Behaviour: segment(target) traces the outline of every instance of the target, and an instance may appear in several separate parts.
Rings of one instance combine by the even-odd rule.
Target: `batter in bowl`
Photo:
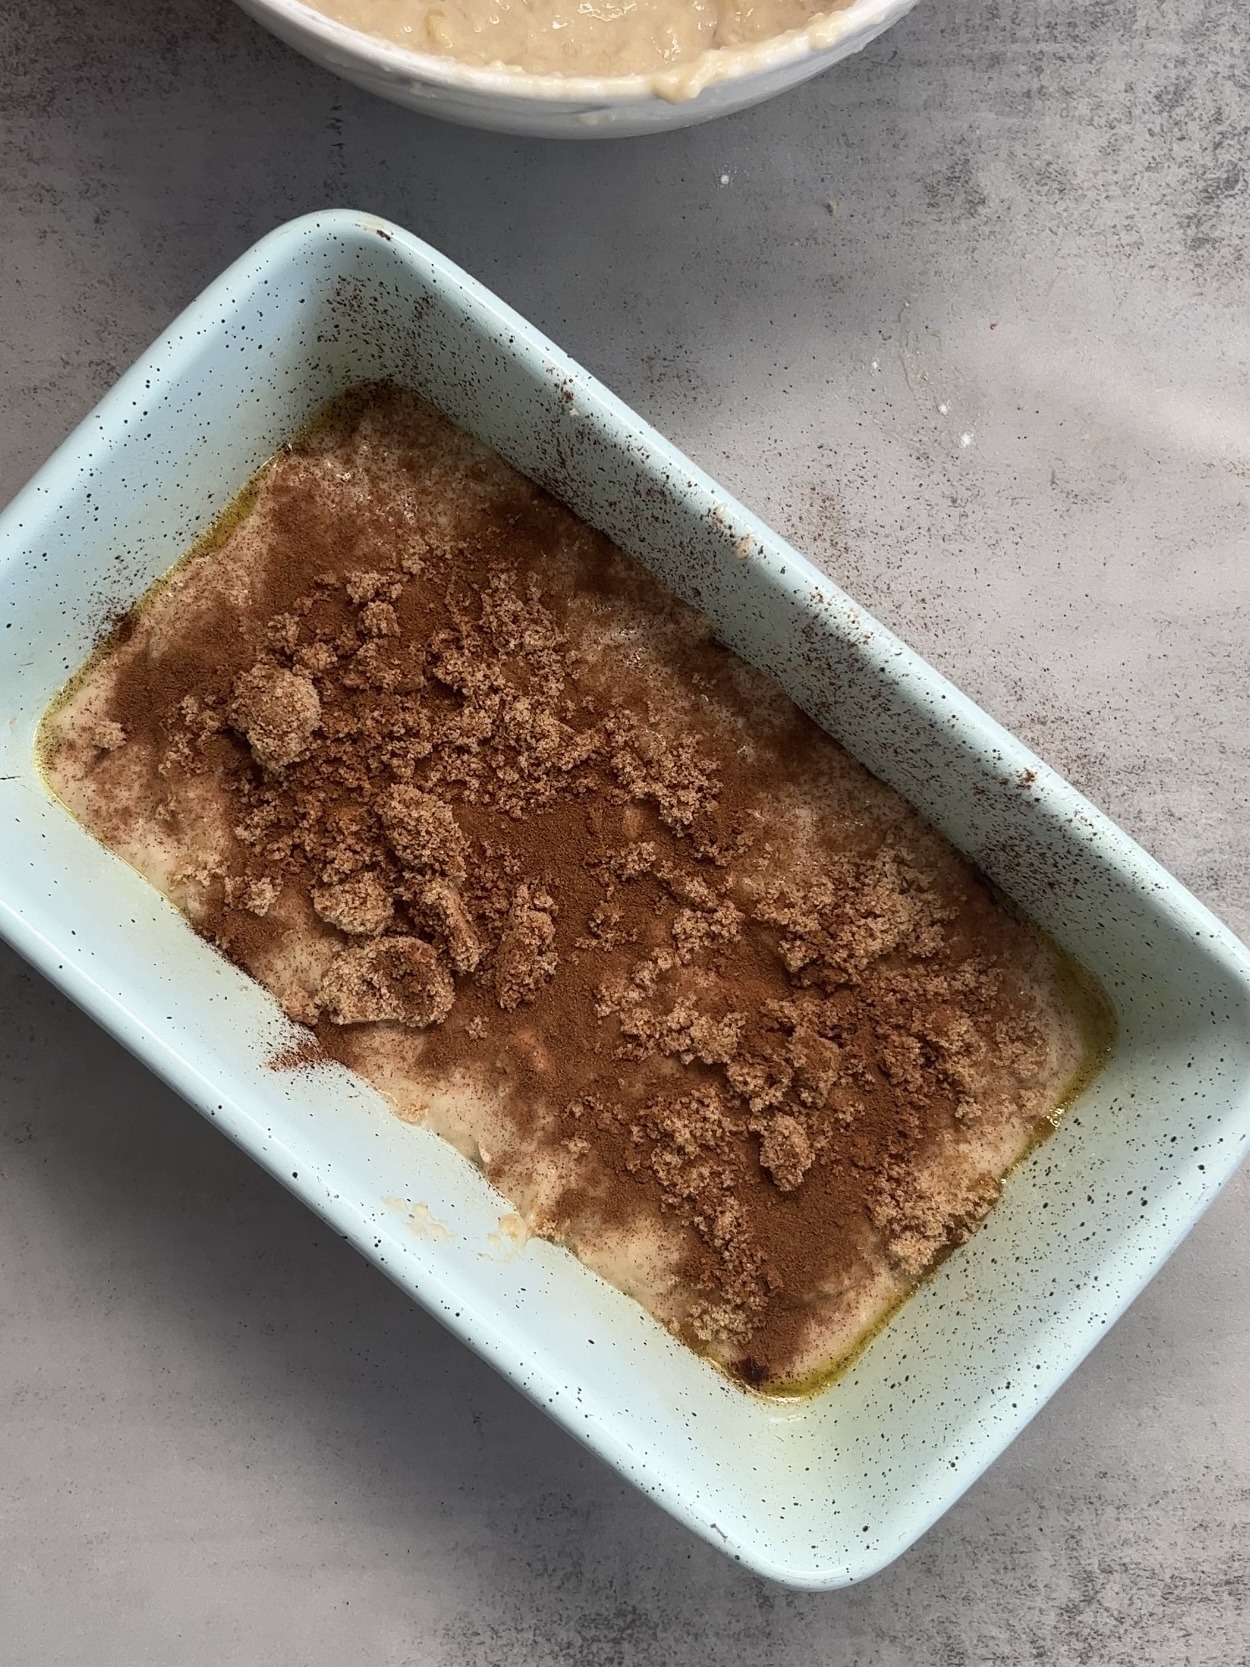
[[[838,8],[824,0],[316,0],[317,9],[342,23],[414,51],[442,55],[473,65],[506,67],[531,73],[576,76],[648,75],[695,63],[705,52],[752,46],[801,28]]]

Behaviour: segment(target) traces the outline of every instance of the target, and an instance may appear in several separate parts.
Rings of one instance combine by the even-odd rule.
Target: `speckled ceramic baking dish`
[[[1206,910],[1083,799],[515,314],[414,237],[363,215],[334,211],[284,226],[230,268],[117,385],[0,519],[0,925],[23,953],[386,1272],[556,1418],[692,1528],[757,1570],[796,1586],[833,1587],[866,1577],[898,1554],[958,1496],[1051,1395],[1202,1212],[1244,1152],[1250,1128],[1250,956]],[[897,787],[1098,977],[1116,1005],[1120,1033],[1111,1060],[1050,1140],[1015,1174],[984,1228],[940,1268],[844,1377],[807,1403],[769,1403],[731,1385],[563,1251],[534,1240],[517,1252],[498,1231],[504,1201],[439,1137],[395,1120],[379,1097],[343,1070],[281,1076],[266,1065],[286,1027],[270,997],[196,938],[174,909],[74,823],[43,787],[33,752],[37,725],[51,697],[87,654],[108,611],[130,603],[170,566],[285,437],[346,383],[380,375],[407,382],[650,565],[878,774]]]

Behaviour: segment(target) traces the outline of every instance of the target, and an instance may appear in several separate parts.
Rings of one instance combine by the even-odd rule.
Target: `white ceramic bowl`
[[[1193,897],[1086,801],[515,313],[415,237],[365,215],[337,211],[295,222],[272,234],[221,277],[127,373],[0,519],[0,928],[23,953],[399,1284],[563,1424],[692,1528],[759,1571],[797,1586],[832,1587],[865,1577],[898,1554],[977,1477],[1070,1373],[1209,1203],[1250,1140],[1250,955]],[[403,380],[611,536],[707,614],[729,645],[765,669],[872,770],[895,786],[1098,977],[1116,1005],[1120,1033],[1110,1061],[1051,1138],[1015,1172],[985,1226],[928,1280],[841,1381],[802,1404],[771,1403],[735,1387],[567,1253],[540,1240],[508,1253],[498,1230],[507,1203],[440,1137],[400,1121],[362,1080],[341,1069],[282,1076],[265,1063],[291,1032],[265,991],[215,953],[147,883],[90,837],[50,795],[34,764],[34,737],[45,706],[86,656],[110,611],[141,597],[285,439],[327,398],[363,377]]]
[[[471,66],[443,57],[410,51],[334,21],[299,0],[237,0],[244,10],[305,56],[360,87],[415,110],[465,125],[523,135],[581,138],[639,135],[692,125],[756,104],[796,85],[865,46],[915,5],[917,0],[854,0],[811,27],[740,51],[708,54],[701,64],[707,83],[694,97],[665,96],[646,76],[576,77],[531,74]]]

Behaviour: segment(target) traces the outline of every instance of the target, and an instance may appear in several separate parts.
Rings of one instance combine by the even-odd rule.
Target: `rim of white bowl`
[[[822,52],[851,34],[865,33],[870,40],[912,8],[918,0],[857,0],[819,15],[800,28],[739,48],[712,48],[693,60],[664,71],[617,76],[571,76],[535,73],[503,66],[478,66],[400,46],[331,18],[303,0],[242,0],[244,8],[259,18],[269,15],[395,79],[482,93],[509,100],[607,104],[633,102],[692,103],[710,86],[741,80]],[[684,94],[676,89],[693,81],[694,91]],[[669,78],[675,91],[665,92],[664,80]]]

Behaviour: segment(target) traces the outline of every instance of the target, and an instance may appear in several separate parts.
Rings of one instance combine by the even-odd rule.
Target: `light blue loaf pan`
[[[0,926],[20,951],[411,1294],[553,1416],[690,1527],[758,1571],[795,1586],[826,1589],[862,1579],[894,1558],[970,1485],[1058,1387],[1200,1215],[1242,1156],[1250,1127],[1250,956],[1222,925],[1102,815],[525,322],[441,256],[400,229],[353,212],[325,212],[274,231],[219,279],[112,390],[0,520]],[[108,612],[136,600],[185,550],[285,437],[345,384],[380,376],[406,382],[646,563],[879,775],[900,790],[1100,980],[1116,1005],[1120,1034],[1111,1060],[1053,1137],[1014,1176],[983,1230],[945,1263],[842,1379],[805,1404],[766,1403],[729,1384],[563,1251],[533,1240],[517,1255],[499,1250],[503,1200],[439,1137],[396,1121],[380,1098],[344,1070],[284,1078],[265,1065],[284,1026],[269,996],[206,946],[154,891],[77,826],[44,789],[33,754],[37,726],[49,700],[87,655]],[[425,1206],[449,1236],[431,1237],[397,1200]]]

